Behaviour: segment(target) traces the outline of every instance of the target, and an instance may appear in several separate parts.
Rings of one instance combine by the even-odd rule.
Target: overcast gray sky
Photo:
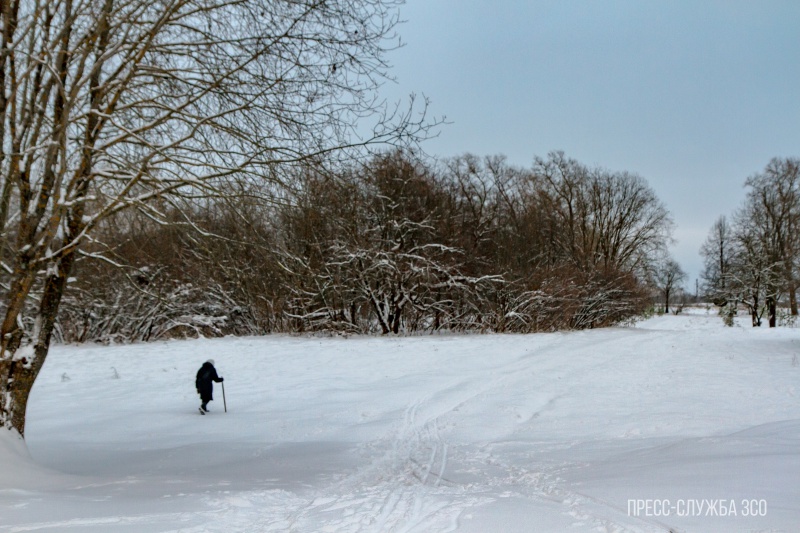
[[[556,149],[589,166],[643,175],[673,215],[677,242],[671,251],[690,276],[686,286],[692,290],[702,265],[698,251],[716,217],[731,214],[744,199],[746,177],[762,170],[772,157],[800,157],[800,1],[645,1],[407,0],[400,13],[405,21],[398,30],[406,46],[389,56],[398,83],[385,90],[393,100],[412,92],[430,97],[432,115],[445,115],[452,124],[442,127],[440,136],[422,145],[429,154],[445,157],[469,152],[479,155],[505,154],[513,165],[530,166],[534,158]]]

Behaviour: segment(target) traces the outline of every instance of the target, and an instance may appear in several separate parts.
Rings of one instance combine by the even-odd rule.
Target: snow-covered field
[[[393,532],[686,531],[800,531],[800,329],[725,328],[720,317],[698,313],[652,318],[633,327],[558,334],[367,338],[313,338],[273,337],[161,342],[128,346],[55,346],[35,387],[29,406],[27,441],[30,456],[6,435],[0,436],[0,532],[299,532],[352,531]],[[193,384],[196,369],[210,357],[225,380],[228,412],[224,414],[222,392],[218,383],[209,416],[199,416]]]

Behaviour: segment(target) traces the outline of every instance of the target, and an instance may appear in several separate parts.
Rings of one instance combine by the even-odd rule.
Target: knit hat
[[[213,366],[215,363],[213,359],[210,359],[205,362],[212,364],[211,365]]]

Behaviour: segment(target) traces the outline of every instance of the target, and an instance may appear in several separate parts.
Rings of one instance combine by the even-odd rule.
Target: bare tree
[[[754,327],[760,327],[764,311],[768,312],[771,319],[770,323],[774,327],[773,319],[775,311],[775,303],[778,299],[782,278],[781,262],[776,257],[770,246],[770,240],[764,232],[764,213],[755,202],[749,201],[735,214],[733,228],[734,244],[730,270],[726,283],[736,300],[740,301],[748,307]]]
[[[681,288],[681,284],[685,281],[687,276],[685,272],[677,261],[670,257],[666,257],[656,268],[654,272],[654,280],[664,299],[664,312],[669,314],[670,295]]]
[[[727,302],[730,309],[739,300],[748,306],[754,327],[760,325],[763,314],[767,312],[769,327],[777,326],[777,306],[782,295],[788,295],[790,314],[797,315],[797,269],[800,258],[800,160],[789,158],[773,158],[763,171],[748,178],[745,184],[749,189],[744,204],[737,212],[731,227],[723,216],[715,223],[707,240],[701,249],[705,264],[703,276],[707,292],[719,306]]]
[[[721,307],[726,305],[731,297],[729,279],[734,245],[733,240],[733,231],[725,216],[721,216],[714,223],[705,242],[700,249],[700,253],[704,261],[704,269],[702,275],[705,296]]]
[[[791,315],[798,315],[796,294],[797,290],[796,271],[800,256],[800,159],[781,159],[775,158],[768,164],[763,173],[754,175],[747,179],[746,186],[750,187],[747,201],[750,205],[751,222],[764,240],[763,247],[771,262],[780,265],[783,289],[788,293]],[[770,297],[770,326],[775,327],[775,300]]]
[[[538,207],[553,216],[548,226],[551,236],[548,240],[557,246],[562,259],[572,263],[582,270],[600,269],[642,273],[646,271],[656,253],[664,249],[669,238],[672,223],[668,212],[642,177],[627,173],[611,173],[598,169],[589,169],[574,160],[566,158],[562,152],[551,153],[547,160],[537,158],[534,168],[539,197]]]
[[[412,138],[425,126],[380,105],[374,91],[387,75],[385,52],[395,45],[396,3],[392,0],[128,0],[5,0],[2,4],[2,41],[0,48],[0,226],[4,297],[0,344],[0,425],[24,434],[27,397],[46,356],[60,303],[78,253],[103,220],[131,207],[162,223],[167,211],[223,193],[231,180],[261,184],[261,188],[281,182],[281,169],[298,162],[321,159],[351,147]],[[372,130],[356,130],[364,117],[373,117]]]
[[[454,245],[464,250],[468,262],[474,263],[497,249],[499,224],[497,218],[500,212],[498,174],[504,172],[505,168],[504,162],[496,158],[481,159],[473,155],[468,154],[447,161],[446,166],[443,170],[443,186],[449,189],[449,212],[443,218],[448,227],[442,229],[452,237]],[[481,266],[474,264],[472,269],[479,270]]]
[[[294,222],[293,233],[286,241],[285,265],[295,279],[292,317],[313,329],[344,329],[369,330],[374,326],[383,334],[442,328],[459,329],[459,309],[463,310],[467,297],[476,285],[493,280],[494,276],[476,277],[463,274],[464,252],[452,245],[441,230],[448,225],[444,217],[447,196],[427,167],[410,155],[402,152],[393,152],[375,158],[361,169],[347,173],[336,181],[311,175],[291,218]],[[365,324],[358,323],[361,316],[367,319]]]

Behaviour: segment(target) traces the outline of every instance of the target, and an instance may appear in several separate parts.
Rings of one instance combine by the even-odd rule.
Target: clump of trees
[[[111,262],[86,261],[61,311],[59,332],[65,340],[145,340],[173,335],[282,332],[396,333],[450,331],[535,332],[608,326],[634,317],[650,306],[653,289],[671,227],[667,211],[641,177],[588,168],[558,152],[537,160],[530,169],[512,167],[501,157],[480,158],[468,155],[428,164],[407,150],[393,150],[331,172],[310,165],[298,170],[281,202],[206,202],[196,207],[189,225],[176,216],[171,224],[157,224],[141,215],[127,216],[125,224],[109,224],[101,241],[119,243],[103,253]],[[672,270],[670,288],[679,281]]]
[[[791,316],[797,316],[797,270],[800,260],[800,160],[792,158],[774,158],[764,170],[746,179],[747,195],[742,207],[738,209],[730,220],[724,216],[717,218],[701,250],[704,260],[703,282],[706,295],[728,315],[732,315],[740,303],[748,309],[753,326],[760,326],[765,315],[770,327],[776,327],[778,320],[778,304],[785,302]]]

